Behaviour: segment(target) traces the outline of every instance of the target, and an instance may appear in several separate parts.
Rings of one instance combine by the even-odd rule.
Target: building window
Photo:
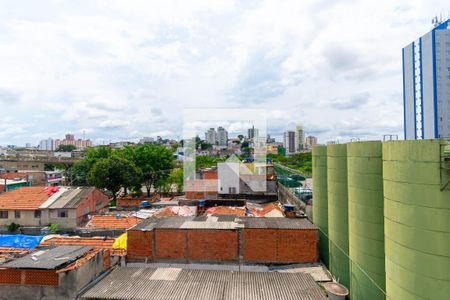
[[[0,219],[7,219],[8,217],[8,211],[0,211]]]
[[[20,219],[21,217],[21,212],[16,210],[14,213],[15,213],[15,219]]]
[[[66,210],[58,210],[58,217],[61,218],[67,218],[68,216],[68,211]]]
[[[41,216],[41,211],[37,210],[35,210],[34,213],[34,218],[40,218]]]

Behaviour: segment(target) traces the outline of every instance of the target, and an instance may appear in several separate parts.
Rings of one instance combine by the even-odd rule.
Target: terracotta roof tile
[[[88,246],[92,246],[96,248],[105,249],[111,249],[115,239],[111,238],[94,237],[63,236],[59,237],[54,237],[47,239],[43,240],[39,245],[40,247],[56,245],[58,246],[63,245],[71,245]]]
[[[6,247],[0,247],[0,253],[25,253],[29,251],[30,250],[26,248],[22,248]]]
[[[135,217],[128,216],[126,217],[123,216],[119,218],[115,216],[103,216],[97,215],[92,217],[92,218],[86,226],[88,228],[93,228],[116,229],[127,229],[134,226],[143,220],[142,219]]]
[[[115,238],[93,237],[66,236],[57,236],[53,237],[43,240],[39,245],[40,247],[67,245],[91,246],[97,249],[103,249],[110,250],[110,256],[125,256],[127,252],[123,249],[112,249]]]
[[[49,196],[45,190],[41,187],[23,187],[7,192],[0,195],[0,209],[15,210],[35,210],[49,198]]]
[[[212,207],[207,209],[206,212],[207,215],[228,215],[245,216],[245,208],[241,207],[222,206],[218,206],[216,207]]]
[[[69,271],[74,270],[80,267],[97,255],[100,251],[103,251],[100,249],[93,249],[88,252],[82,257],[76,260],[76,261],[61,269],[56,271],[56,273],[68,272]]]

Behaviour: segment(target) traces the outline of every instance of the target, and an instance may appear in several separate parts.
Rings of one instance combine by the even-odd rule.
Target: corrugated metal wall
[[[348,200],[347,177],[347,144],[337,144],[327,146],[327,174],[328,196],[328,226],[330,249],[330,270],[335,277],[343,284],[348,287],[350,282],[349,270],[348,249],[349,236],[348,235]]]
[[[387,142],[383,144],[383,165],[385,212],[386,291],[389,299],[430,299],[437,300],[449,299],[450,291],[450,192],[448,188],[441,191],[442,186],[448,179],[447,171],[442,170],[441,155],[444,148],[439,140],[422,140],[418,141],[401,141]]]
[[[380,140],[371,142],[356,142],[347,144],[349,217],[349,252],[351,268],[350,291],[352,300],[369,300],[385,299],[384,292],[385,286],[384,223],[383,200],[383,179],[382,156],[382,144]]]
[[[328,209],[327,174],[327,146],[317,146],[312,149],[313,171],[313,182],[314,186],[313,193],[313,197],[314,201],[313,206],[313,222],[319,229],[319,252],[320,258],[325,265],[329,268],[329,254],[328,231]]]

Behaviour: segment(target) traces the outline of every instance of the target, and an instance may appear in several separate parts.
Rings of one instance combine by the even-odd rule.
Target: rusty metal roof
[[[196,300],[201,299],[269,299],[282,300],[286,299],[307,300],[327,300],[324,292],[309,274],[298,273],[294,274],[271,272],[242,272],[199,270],[192,270],[173,268],[138,268],[122,267],[114,270],[80,297],[84,299],[190,299]]]

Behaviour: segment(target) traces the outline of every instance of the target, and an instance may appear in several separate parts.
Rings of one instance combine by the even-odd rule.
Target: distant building
[[[155,139],[150,137],[143,137],[143,138],[139,140],[139,144],[151,144],[155,143]]]
[[[312,149],[312,147],[318,143],[317,137],[313,136],[307,136],[306,139],[305,145],[307,149]]]
[[[205,140],[208,144],[215,145],[217,142],[217,133],[215,129],[214,128],[210,128],[205,134]]]
[[[53,139],[51,138],[47,138],[49,139],[42,140],[40,141],[38,149],[42,151],[53,151],[57,148],[55,148],[55,143]]]
[[[259,136],[259,130],[257,129],[253,126],[252,128],[248,129],[248,139],[253,140],[254,138]]]
[[[294,154],[296,151],[298,143],[297,138],[296,132],[294,131],[287,131],[284,133],[283,140],[283,145],[286,150],[286,154],[288,155],[290,154]]]
[[[299,152],[305,149],[305,136],[303,126],[297,126],[296,129],[295,133],[296,135],[296,152]]]
[[[267,154],[278,154],[278,152],[279,144],[272,143],[270,144],[266,144],[266,150]]]
[[[407,46],[402,50],[403,64],[403,91],[404,113],[404,131],[405,139],[409,140],[416,139],[423,139],[446,138],[450,137],[450,20],[439,22],[436,17],[433,22],[435,26],[432,30]]]
[[[217,130],[217,141],[219,146],[227,146],[228,142],[228,133],[224,128],[219,126]]]
[[[276,142],[275,138],[271,138],[271,137],[268,133],[267,136],[266,143],[268,144],[272,144]]]
[[[62,140],[56,139],[54,143],[54,149],[56,149],[61,145],[72,145],[76,147],[77,148],[81,148],[81,149],[89,147],[92,147],[92,141],[88,140],[84,140],[80,139],[76,140],[74,135],[72,134],[66,134],[65,139]]]

